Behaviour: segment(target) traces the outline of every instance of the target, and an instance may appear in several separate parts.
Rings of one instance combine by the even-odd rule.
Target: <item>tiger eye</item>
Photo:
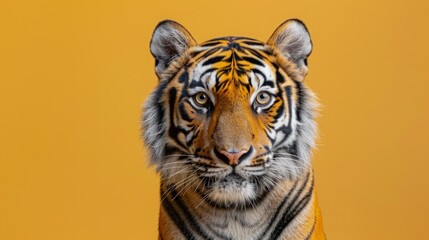
[[[269,104],[269,103],[271,99],[271,94],[267,93],[269,92],[262,92],[258,93],[257,97],[256,95],[256,100],[257,104],[261,105],[262,106]]]
[[[203,106],[207,104],[208,102],[208,97],[206,93],[205,93],[202,92],[198,93],[193,96],[194,100],[199,106]]]

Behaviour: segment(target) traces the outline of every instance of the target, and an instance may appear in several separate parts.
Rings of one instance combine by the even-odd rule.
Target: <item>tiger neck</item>
[[[162,203],[160,214],[160,233],[164,239],[177,239],[178,232],[183,235],[185,239],[190,239],[190,236],[198,236],[202,239],[210,239],[210,235],[220,239],[324,239],[321,217],[314,188],[313,171],[308,171],[303,177],[292,180],[288,179],[278,183],[261,201],[249,208],[245,209],[218,207],[209,203],[196,192],[187,191],[184,195],[174,190],[161,187],[161,193],[166,195]]]

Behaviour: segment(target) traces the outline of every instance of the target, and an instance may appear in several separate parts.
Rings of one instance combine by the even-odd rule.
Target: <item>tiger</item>
[[[155,60],[155,72],[159,82],[143,105],[142,134],[150,161],[160,176],[160,206],[158,224],[158,239],[221,240],[325,239],[321,214],[316,195],[311,158],[317,132],[316,119],[319,105],[316,95],[303,83],[308,71],[308,58],[312,50],[312,41],[307,28],[301,20],[289,19],[281,24],[266,42],[247,37],[227,36],[198,43],[183,26],[172,20],[161,21],[155,28],[150,43],[150,50]]]

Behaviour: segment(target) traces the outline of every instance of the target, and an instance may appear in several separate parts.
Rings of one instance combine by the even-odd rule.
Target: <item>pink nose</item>
[[[223,151],[219,151],[222,155],[227,156],[225,157],[229,160],[228,164],[231,165],[238,165],[240,157],[247,152],[246,150],[242,150],[238,152],[230,152],[222,150]]]

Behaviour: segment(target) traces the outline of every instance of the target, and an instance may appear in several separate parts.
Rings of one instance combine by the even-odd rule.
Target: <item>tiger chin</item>
[[[146,101],[143,111],[142,128],[151,163],[155,165],[161,178],[161,204],[159,218],[159,239],[241,239],[245,240],[284,239],[325,239],[320,211],[317,200],[311,163],[311,152],[315,145],[317,101],[314,95],[304,82],[308,69],[307,60],[312,50],[312,42],[307,28],[300,20],[290,19],[281,24],[266,42],[246,37],[222,37],[198,43],[184,27],[176,22],[168,20],[158,24],[153,33],[150,49],[155,61],[155,71],[159,81],[155,89]]]

